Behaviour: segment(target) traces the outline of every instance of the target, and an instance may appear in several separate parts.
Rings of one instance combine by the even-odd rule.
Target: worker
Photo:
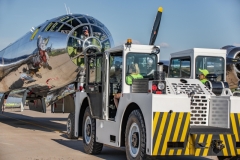
[[[126,83],[129,85],[133,84],[132,83],[132,79],[141,79],[144,77],[140,74],[140,70],[137,63],[133,64],[135,65],[130,65],[129,72],[131,74],[126,77]]]
[[[139,75],[140,71],[140,70],[137,63],[130,65],[129,70],[130,76],[129,74],[126,78],[126,83],[129,85],[133,84],[132,83],[132,79],[142,79],[143,77],[140,73]],[[119,101],[119,100],[121,96],[122,93],[118,93],[114,95],[114,102],[117,109]]]
[[[207,82],[205,81],[209,81],[206,79],[206,77],[209,73],[208,70],[204,69],[199,69],[200,73],[199,72],[199,77],[200,81],[204,84]]]

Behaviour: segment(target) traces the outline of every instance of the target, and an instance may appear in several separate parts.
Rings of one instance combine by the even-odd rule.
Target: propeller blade
[[[154,45],[158,32],[160,24],[162,14],[163,10],[163,8],[161,7],[159,7],[158,10],[155,20],[153,27],[152,32],[150,39],[149,45]]]

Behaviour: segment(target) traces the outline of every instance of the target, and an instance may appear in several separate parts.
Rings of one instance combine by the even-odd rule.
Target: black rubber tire
[[[87,154],[91,154],[95,155],[101,153],[103,146],[103,144],[101,143],[96,142],[96,119],[92,118],[89,107],[87,107],[84,114],[82,127],[83,143],[84,150]],[[84,126],[85,128],[85,122],[88,116],[89,118],[90,116],[91,122],[91,133],[90,137],[91,137],[89,144],[88,145],[85,139],[85,131]]]
[[[130,160],[140,160],[145,159],[147,158],[146,153],[146,130],[144,120],[140,110],[139,109],[137,110],[133,110],[129,116],[126,127],[125,137],[126,155],[127,159]],[[131,144],[128,143],[128,137],[130,130],[130,128],[133,123],[136,123],[139,129],[140,135],[139,140],[140,138],[139,149],[138,153],[134,158],[131,154],[129,149]]]
[[[235,157],[227,156],[217,156],[218,158],[218,160],[240,160],[240,157],[233,156]]]
[[[70,113],[67,120],[67,133],[66,134],[69,139],[76,139],[78,138],[74,136],[74,133],[75,129],[74,131],[75,127],[75,113]],[[69,126],[69,120],[71,122]]]

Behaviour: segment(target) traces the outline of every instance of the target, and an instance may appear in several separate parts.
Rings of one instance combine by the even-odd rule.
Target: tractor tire
[[[240,160],[240,157],[232,156],[234,157],[228,156],[217,156],[218,158],[218,160]]]
[[[84,114],[82,127],[83,143],[84,151],[88,154],[93,154],[93,155],[101,153],[103,146],[103,144],[101,143],[96,142],[96,119],[92,118],[89,107],[87,107]]]
[[[69,114],[67,121],[67,133],[66,134],[69,139],[76,139],[78,138],[74,136],[75,122],[75,112],[74,114],[73,112]]]
[[[126,127],[125,137],[126,155],[127,159],[130,160],[140,160],[145,159],[147,158],[146,151],[146,130],[144,120],[142,115],[139,109],[131,112],[131,113],[129,116]]]

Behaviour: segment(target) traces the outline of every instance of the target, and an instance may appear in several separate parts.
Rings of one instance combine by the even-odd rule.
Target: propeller
[[[153,27],[152,32],[150,39],[149,45],[154,45],[158,32],[160,24],[162,14],[163,10],[163,8],[161,7],[159,7],[158,10],[155,20]]]

